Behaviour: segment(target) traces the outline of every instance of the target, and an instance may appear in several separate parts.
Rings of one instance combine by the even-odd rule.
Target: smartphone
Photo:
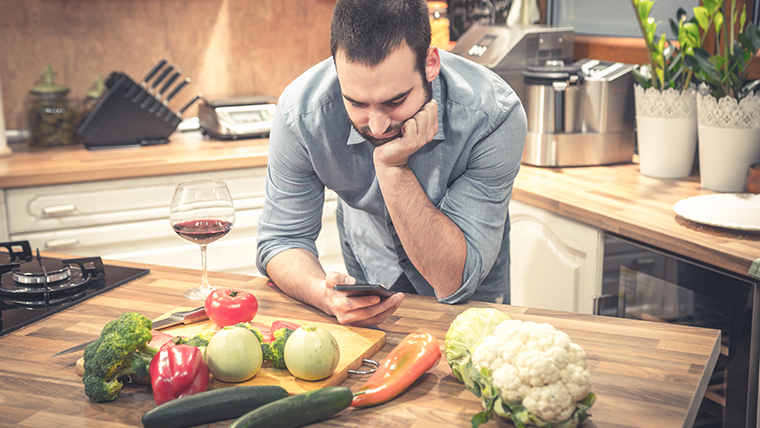
[[[384,299],[391,296],[396,293],[378,284],[336,284],[333,288],[337,291],[346,292],[348,296],[354,297],[355,296],[377,295]]]

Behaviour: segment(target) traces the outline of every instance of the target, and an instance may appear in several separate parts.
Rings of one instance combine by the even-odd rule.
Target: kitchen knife
[[[156,79],[148,90],[148,94],[153,95],[155,92],[158,86],[174,68],[174,66],[170,65],[162,71],[160,75]],[[155,101],[157,99],[154,97],[149,97],[139,106],[144,109],[149,105],[151,101]]]
[[[184,112],[193,104],[198,100],[202,98],[204,98],[203,97],[202,93],[198,93],[196,96],[177,112],[177,117],[181,117]]]
[[[167,96],[163,101],[164,106],[165,105],[175,96],[176,96],[179,91],[191,81],[192,80],[188,77],[183,81],[178,84]]]
[[[173,313],[166,318],[157,321],[152,324],[152,330],[157,330],[179,324],[190,324],[208,319],[205,311],[205,307],[200,307],[195,309]],[[50,357],[54,357],[71,353],[85,349],[90,344],[96,340],[92,340],[75,346],[59,352]]]
[[[180,76],[181,72],[180,69],[174,73],[160,89],[155,96],[155,101],[149,110],[150,113],[154,113],[157,108],[163,105],[161,100],[164,94],[169,87],[173,84],[176,79]]]
[[[167,90],[181,74],[181,70],[177,70],[167,81],[161,88],[158,92],[155,99],[159,100]]]
[[[153,94],[158,86],[167,76],[170,73],[174,70],[174,65],[170,65],[164,69],[154,81],[151,85],[150,89],[147,91],[152,94]]]
[[[167,59],[163,59],[156,63],[151,69],[145,77],[141,83],[142,86],[145,87],[147,86],[150,79],[167,63]]]

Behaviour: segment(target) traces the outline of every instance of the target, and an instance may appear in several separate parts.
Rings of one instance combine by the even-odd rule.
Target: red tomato
[[[256,325],[254,326],[262,335],[265,343],[269,343],[273,341],[272,332],[271,328],[269,326],[261,325]]]
[[[258,303],[256,298],[250,293],[245,291],[229,289],[216,289],[205,299],[205,306],[206,314],[211,321],[219,327],[223,327],[245,322],[250,322],[256,315],[258,308]]]
[[[173,346],[173,341],[172,343],[173,336],[169,334],[155,330],[151,331],[153,338],[148,344],[148,346],[157,349],[163,349],[166,347]]]

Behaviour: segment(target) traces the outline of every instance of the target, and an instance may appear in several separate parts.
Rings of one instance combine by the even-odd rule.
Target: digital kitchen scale
[[[201,132],[214,138],[223,139],[232,139],[262,137],[267,136],[270,132],[277,101],[275,97],[267,96],[253,96],[249,97],[238,97],[212,100],[206,99],[199,107],[198,115]]]

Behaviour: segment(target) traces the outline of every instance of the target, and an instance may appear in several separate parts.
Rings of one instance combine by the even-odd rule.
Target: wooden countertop
[[[745,276],[753,260],[760,256],[760,233],[731,231],[696,224],[677,216],[671,206],[682,198],[714,192],[700,188],[698,174],[686,179],[655,179],[641,175],[637,162],[623,165],[567,168],[542,168],[523,165],[516,181],[513,195],[515,199],[611,232]],[[204,138],[198,131],[172,134],[171,143],[155,146],[89,151],[80,146],[30,150],[23,144],[13,144],[14,155],[0,159],[0,189],[69,183],[266,166],[268,150],[268,138],[221,141]]]
[[[161,145],[112,149],[88,150],[80,146],[29,149],[27,144],[12,144],[13,155],[0,159],[0,188],[13,188],[153,176],[266,166],[268,153],[268,138],[223,141],[205,138],[199,131],[182,133],[178,132],[172,135],[169,143]]]
[[[379,361],[408,333],[420,331],[433,333],[444,347],[445,334],[451,321],[469,306],[494,306],[517,319],[551,323],[585,349],[597,400],[591,419],[582,427],[662,427],[691,426],[718,356],[720,331],[692,327],[474,302],[462,305],[443,305],[428,297],[409,295],[396,313],[379,328],[387,332],[386,346],[374,356]],[[136,311],[152,318],[190,303],[181,292],[199,281],[199,271],[118,262],[113,264],[151,268],[150,274],[85,302],[0,338],[0,426],[46,427],[51,426],[139,426],[142,414],[155,406],[150,389],[144,385],[126,385],[116,402],[95,404],[86,397],[74,366],[81,352],[52,358],[52,354],[76,344],[96,338],[105,323],[126,311]],[[480,401],[455,379],[444,359],[394,401],[372,408],[346,410],[321,426],[384,427],[469,426],[470,417],[481,410]],[[259,313],[264,315],[334,323],[334,319],[291,299],[275,288],[267,286],[264,278],[211,272],[210,281],[215,285],[252,291],[260,301]],[[344,384],[356,391],[366,378],[350,377]],[[504,421],[490,421],[488,427],[512,427]],[[221,428],[229,422],[212,424]]]
[[[724,229],[695,223],[676,215],[672,207],[678,201],[687,197],[717,193],[702,188],[697,173],[686,179],[655,179],[640,174],[638,163],[622,165],[568,168],[544,168],[522,165],[515,184],[513,195],[514,199],[631,239],[747,277],[750,264],[760,256],[760,233]]]

